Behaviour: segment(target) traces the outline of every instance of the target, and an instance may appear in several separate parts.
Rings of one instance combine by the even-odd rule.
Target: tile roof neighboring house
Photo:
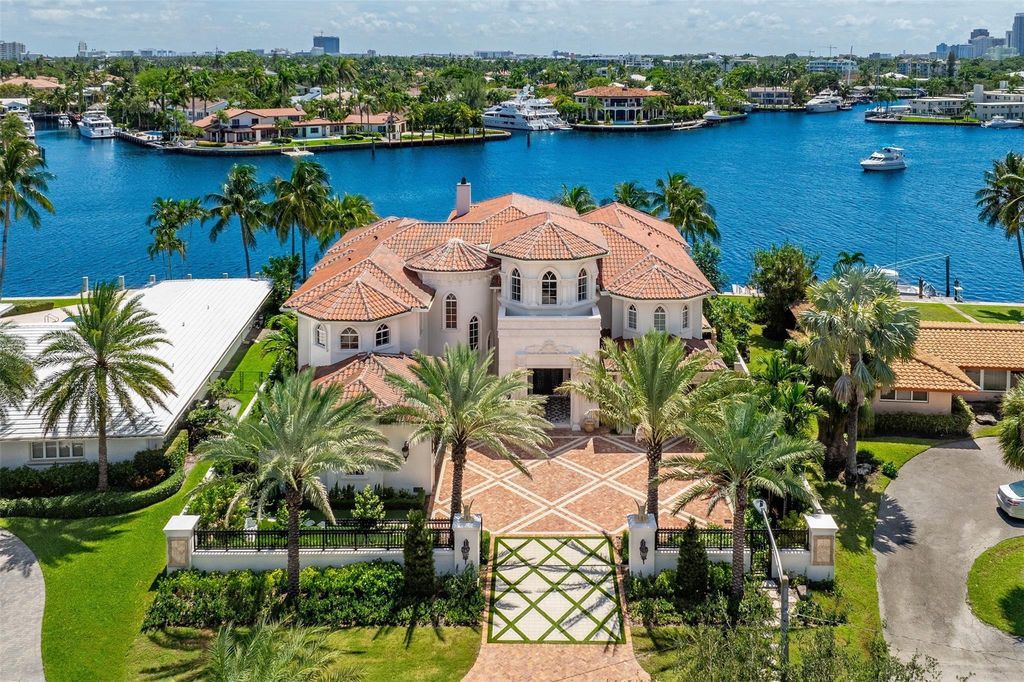
[[[898,359],[892,365],[897,380],[888,388],[911,390],[964,393],[965,392],[976,392],[978,388],[959,367],[947,361],[924,352],[915,352],[914,357],[906,360]]]
[[[13,77],[0,81],[0,85],[15,86],[27,86],[36,90],[55,90],[61,87],[60,82],[55,77],[41,76],[33,78],[28,78],[20,76],[13,76]]]
[[[1004,324],[987,324],[944,322],[921,322],[916,347],[919,351],[938,357],[961,368],[983,368],[1017,370],[1024,370],[1024,325]]]
[[[369,125],[383,125],[387,123],[392,114],[397,122],[402,122],[406,120],[400,113],[382,112],[383,113],[368,114],[364,113],[361,117],[359,113],[349,114],[343,121],[344,124],[351,125],[356,125],[360,124]]]
[[[575,92],[574,95],[578,97],[607,97],[611,98],[618,97],[630,97],[634,98],[653,97],[666,97],[668,93],[657,90],[648,90],[644,88],[624,87],[610,85],[590,88]]]
[[[495,228],[491,241],[491,253],[521,260],[540,260],[549,261],[572,260],[597,257],[608,254],[608,243],[597,226],[579,218],[551,213],[539,213],[507,222]]]
[[[229,119],[244,114],[250,114],[262,118],[287,118],[291,116],[303,116],[304,112],[300,109],[293,107],[283,107],[279,108],[250,108],[246,109],[240,108],[228,108],[222,110]],[[200,128],[204,128],[214,123],[217,119],[217,115],[214,114],[195,121],[193,125]]]
[[[536,198],[516,193],[510,193],[477,203],[472,204],[468,212],[461,216],[455,216],[453,211],[449,217],[449,221],[462,223],[477,222],[502,222],[540,213],[553,213],[573,217],[578,215],[574,209],[555,202]]]
[[[465,272],[487,270],[499,267],[499,261],[488,255],[485,249],[468,243],[457,237],[453,237],[446,242],[434,248],[423,252],[409,259],[406,266],[414,270],[442,272]]]
[[[408,379],[416,379],[410,368],[417,363],[410,355],[401,354],[360,353],[334,364],[315,368],[313,385],[341,385],[343,392],[343,399],[348,400],[364,395],[370,395],[375,409],[380,410],[399,404],[403,398],[402,393],[385,379],[389,373],[402,376]]]

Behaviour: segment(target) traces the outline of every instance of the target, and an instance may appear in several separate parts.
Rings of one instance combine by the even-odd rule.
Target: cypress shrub
[[[707,598],[708,593],[709,571],[707,553],[700,540],[695,522],[691,519],[681,537],[675,577],[675,584],[676,606],[680,612],[684,612],[703,603]]]
[[[403,550],[404,564],[404,583],[406,596],[414,600],[429,598],[434,593],[435,573],[433,550],[433,537],[426,525],[424,512],[415,509],[408,514],[409,525],[407,529]]]

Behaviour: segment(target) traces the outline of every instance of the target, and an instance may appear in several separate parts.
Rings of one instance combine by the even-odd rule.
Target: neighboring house
[[[31,98],[0,98],[0,116],[9,112],[28,112],[30,107]]]
[[[148,408],[138,400],[139,415],[134,426],[119,411],[113,415],[108,438],[108,455],[111,462],[128,459],[141,450],[159,447],[174,431],[194,401],[204,395],[211,376],[224,369],[244,339],[271,290],[266,281],[241,279],[165,280],[131,293],[142,295],[141,305],[153,313],[170,343],[158,347],[154,354],[172,366],[169,373],[176,395],[165,396],[166,408]],[[0,467],[16,467],[24,464],[44,466],[97,458],[98,443],[95,430],[79,421],[70,431],[66,419],[53,431],[45,431],[38,413],[26,411],[27,404],[8,411],[6,422],[0,424]],[[68,321],[56,321],[64,312],[56,311],[51,322],[29,323],[12,318],[15,324],[8,332],[25,340],[30,356],[37,356],[44,346],[42,338],[47,332],[71,326]],[[55,368],[39,369],[41,380],[54,373]]]
[[[359,131],[399,134],[405,131],[405,119],[399,114],[384,113],[378,114],[352,114],[339,121],[316,118],[304,120],[305,113],[298,108],[287,107],[267,109],[244,109],[230,108],[224,110],[228,120],[223,125],[215,114],[197,120],[194,125],[202,130],[204,139],[211,141],[230,143],[256,143],[282,136],[304,139],[316,139],[340,136]],[[280,120],[287,120],[292,125],[282,131],[276,123]]]
[[[947,117],[960,116],[962,112],[964,102],[967,98],[960,96],[932,96],[912,99],[909,103],[911,115]]]
[[[11,86],[22,87],[26,86],[35,90],[50,91],[58,89],[62,87],[57,78],[45,76],[40,76],[33,78],[28,78],[20,76],[14,76],[0,81],[0,86]]]
[[[193,123],[228,107],[228,101],[223,99],[213,100],[204,100],[198,99],[193,102],[190,97],[183,106],[175,107],[184,112],[189,122]]]
[[[1017,91],[1011,92],[1005,81],[1000,83],[1001,88],[994,90],[985,90],[983,85],[975,84],[970,96],[974,102],[974,111],[973,116],[979,120],[986,121],[990,120],[995,116],[1018,119],[1024,118],[1024,91]]]
[[[765,106],[792,105],[792,91],[786,88],[778,87],[751,87],[744,91],[748,100],[757,105]]]
[[[608,119],[617,122],[631,122],[638,118],[647,119],[663,117],[666,113],[663,109],[647,112],[643,111],[643,104],[646,99],[654,97],[666,98],[668,93],[657,90],[619,85],[610,85],[585,89],[574,93],[576,102],[586,107],[588,119],[602,121]],[[600,107],[593,111],[590,107],[592,102],[591,98],[596,98],[600,103]]]
[[[1008,389],[1024,380],[1024,325],[1002,324],[987,324],[921,321],[913,360],[894,362],[897,381],[889,390],[881,389],[872,402],[877,412],[893,412],[950,413],[953,395],[960,395],[969,401],[998,401]]]

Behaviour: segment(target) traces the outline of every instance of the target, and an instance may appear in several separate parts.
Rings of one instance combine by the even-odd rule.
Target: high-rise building
[[[19,42],[8,42],[0,41],[0,60],[15,61],[21,61],[25,59],[26,49],[24,44]]]
[[[1018,54],[1024,54],[1024,12],[1018,12],[1015,15],[1011,31],[1011,40],[1007,46],[1017,49]]]
[[[78,45],[77,52],[79,58],[85,58],[88,53],[88,47],[86,41],[79,41]]]
[[[971,31],[970,38],[972,40],[978,37],[983,36],[989,36],[989,32],[987,28],[978,28]]]
[[[313,47],[322,49],[324,54],[331,55],[336,55],[340,54],[340,39],[336,36],[326,36],[321,34],[313,37]]]

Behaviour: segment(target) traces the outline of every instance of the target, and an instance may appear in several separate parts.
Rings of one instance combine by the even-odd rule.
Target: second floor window
[[[472,350],[477,350],[479,346],[479,319],[474,315],[469,322],[468,340],[469,346]]]
[[[323,324],[318,324],[315,328],[315,344],[322,347],[326,347],[327,339],[327,333],[326,328]]]
[[[510,274],[509,279],[509,296],[512,301],[518,302],[522,300],[522,288],[521,277],[518,269],[513,269]]]
[[[627,327],[632,330],[637,329],[638,323],[638,316],[636,307],[634,305],[630,305],[627,310]]]
[[[359,337],[357,331],[350,327],[342,331],[339,337],[339,348],[342,350],[357,350],[359,347]]]
[[[665,331],[667,326],[666,313],[664,307],[659,306],[654,310],[653,321],[653,326],[656,331]]]
[[[541,285],[541,304],[546,305],[556,305],[558,302],[557,290],[558,286],[557,278],[553,272],[549,271],[542,276]]]
[[[382,324],[376,329],[375,340],[375,346],[378,347],[389,345],[391,341],[390,327],[386,324]]]
[[[580,269],[578,276],[578,284],[577,291],[578,301],[581,302],[587,300],[588,296],[588,284],[589,280],[587,271],[584,269]]]
[[[445,329],[457,329],[458,325],[458,305],[457,300],[454,294],[450,293],[445,298],[444,316],[445,314]]]

